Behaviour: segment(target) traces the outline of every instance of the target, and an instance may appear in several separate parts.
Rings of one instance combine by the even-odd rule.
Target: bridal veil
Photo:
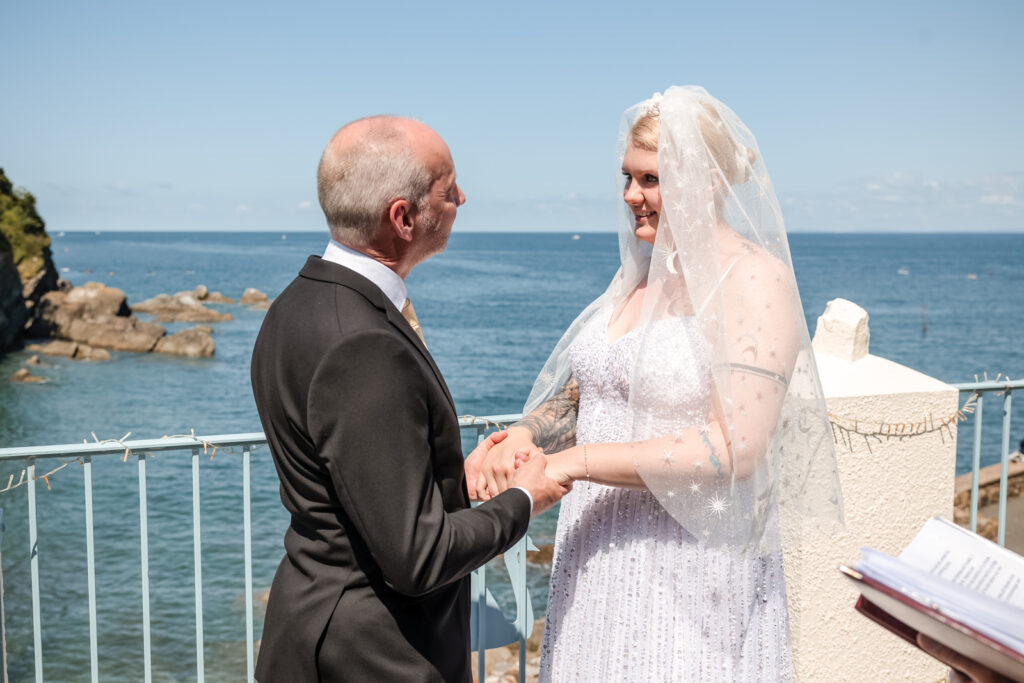
[[[621,165],[635,122],[644,117],[655,124],[662,209],[653,246],[634,237],[634,215],[620,201],[619,238],[621,266],[606,291],[580,314],[559,342],[537,380],[524,410],[527,414],[558,391],[571,375],[569,349],[577,335],[589,324],[601,324],[645,278],[646,290],[637,334],[641,336],[630,376],[628,422],[634,443],[673,436],[680,448],[714,428],[726,438],[716,447],[710,438],[701,438],[698,457],[688,459],[670,447],[655,464],[636,464],[643,481],[679,524],[707,547],[732,547],[746,552],[773,553],[784,543],[800,542],[809,529],[830,531],[842,525],[842,506],[832,434],[796,283],[780,208],[754,136],[731,110],[699,87],[673,87],[628,109],[623,116],[618,143],[618,160]],[[667,362],[663,336],[650,334],[664,319],[687,318],[699,326],[710,360],[710,409],[697,425],[669,391],[655,397],[644,395],[645,378],[659,377],[661,387],[674,366]],[[657,410],[634,410],[638,401],[658,401]],[[690,335],[685,335],[673,353],[689,353]]]

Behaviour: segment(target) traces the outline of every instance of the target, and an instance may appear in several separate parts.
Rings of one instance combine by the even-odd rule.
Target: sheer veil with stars
[[[796,283],[780,208],[753,135],[730,109],[699,87],[673,87],[625,111],[617,144],[620,165],[635,121],[643,116],[657,118],[657,158],[662,205],[654,247],[635,238],[631,211],[620,201],[619,238],[621,265],[606,291],[580,314],[560,340],[537,380],[524,410],[527,414],[561,389],[571,374],[569,350],[576,336],[589,325],[606,323],[610,314],[646,277],[647,286],[636,334],[639,338],[629,384],[628,432],[635,443],[669,443],[662,458],[635,463],[641,477],[659,501],[685,529],[709,547],[731,546],[763,553],[777,551],[788,537],[798,541],[808,528],[835,530],[842,526],[842,506],[832,434]],[[671,359],[693,355],[694,337],[704,344],[700,357],[708,359],[705,377],[709,399],[705,413],[695,417],[691,405],[675,405],[672,373],[682,366]],[[681,335],[666,346],[664,330],[669,321],[697,327],[699,335]],[[717,447],[709,435],[714,427],[724,438]],[[656,396],[644,387],[663,387]]]

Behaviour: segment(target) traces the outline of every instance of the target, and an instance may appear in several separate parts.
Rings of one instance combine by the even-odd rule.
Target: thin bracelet
[[[590,478],[589,469],[587,457],[587,445],[583,443],[583,458],[585,469],[586,478],[589,482]]]

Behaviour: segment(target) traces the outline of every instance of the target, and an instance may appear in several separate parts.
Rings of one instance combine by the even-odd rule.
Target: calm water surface
[[[794,234],[790,245],[810,329],[828,300],[840,296],[857,302],[871,314],[871,351],[948,382],[967,381],[984,372],[1024,376],[1024,235],[846,235]],[[483,234],[454,234],[446,252],[417,268],[407,281],[432,352],[447,380],[461,415],[518,412],[541,365],[569,321],[605,287],[619,264],[615,236],[608,234]],[[152,438],[167,434],[216,434],[260,430],[248,380],[249,353],[264,313],[236,305],[213,305],[234,315],[234,321],[215,324],[216,358],[193,360],[153,355],[115,354],[111,363],[77,363],[53,357],[34,372],[50,380],[41,386],[0,382],[0,444],[6,446],[77,442],[98,438]],[[310,253],[322,253],[325,236],[318,234],[164,233],[70,233],[54,238],[54,259],[76,285],[92,280],[125,290],[130,302],[204,285],[236,299],[249,286],[275,296],[293,277]],[[195,677],[191,479],[189,457],[166,455],[150,459],[147,487],[155,680],[188,680]],[[138,476],[134,460],[112,458],[94,465],[100,671],[102,680],[139,680],[142,668]],[[37,487],[45,675],[52,680],[88,680],[88,645],[82,469],[74,462]],[[239,454],[219,452],[201,459],[205,653],[206,674],[215,680],[243,678],[245,673],[241,469]],[[25,487],[0,494],[6,529],[2,544],[11,680],[32,676],[32,648]],[[277,494],[277,481],[266,448],[253,454],[254,581],[261,590],[268,586],[282,553],[281,539],[287,520]],[[998,410],[986,407],[985,462],[998,458]],[[536,519],[531,531],[538,543],[551,542],[555,516]],[[0,377],[9,377],[30,355],[19,351],[0,360]],[[1024,406],[1016,402],[1014,443],[1024,437]],[[966,439],[959,440],[958,471],[966,467],[969,455]],[[534,591],[535,608],[542,614],[546,596],[542,587]],[[0,468],[0,487],[22,468]],[[546,576],[537,569],[530,580],[543,585]],[[928,333],[921,333],[924,306]]]

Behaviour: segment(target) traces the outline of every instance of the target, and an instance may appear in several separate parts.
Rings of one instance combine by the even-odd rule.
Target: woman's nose
[[[635,181],[631,179],[628,183],[624,191],[624,201],[628,204],[638,206],[643,203],[643,195]]]

